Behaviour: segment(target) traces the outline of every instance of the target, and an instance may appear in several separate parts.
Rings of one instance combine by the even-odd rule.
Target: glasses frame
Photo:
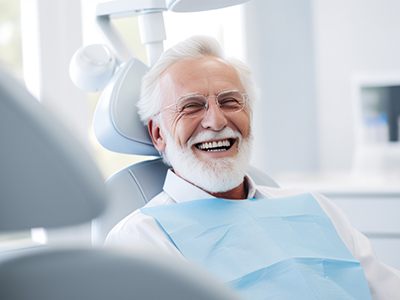
[[[210,95],[206,96],[200,93],[195,92],[184,95],[178,98],[176,102],[172,104],[165,107],[156,114],[155,115],[161,114],[163,112],[167,110],[171,110],[171,108],[174,108],[175,113],[178,114],[182,114],[183,119],[184,118],[194,118],[202,116],[208,111],[209,107],[209,103],[208,99],[211,97],[214,97],[214,100],[217,106],[220,110],[221,112],[225,114],[236,113],[241,111],[247,106],[248,102],[248,94],[244,92],[242,92],[236,89],[231,89],[227,90],[223,90],[215,94]],[[193,116],[184,114],[178,110],[178,104],[185,100],[194,96],[200,96],[204,97],[207,101],[205,102],[205,106],[203,110],[202,109],[203,113],[198,115],[194,114]],[[221,109],[220,105],[217,100],[220,95],[226,93],[238,93],[242,96],[244,103],[243,101],[243,106],[239,109],[234,111],[228,112],[225,111]]]

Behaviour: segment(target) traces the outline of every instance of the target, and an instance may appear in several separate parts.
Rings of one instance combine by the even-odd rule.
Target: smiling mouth
[[[233,138],[228,138],[230,139],[226,139],[214,141],[203,142],[195,144],[196,148],[202,151],[209,152],[220,152],[229,150],[235,142],[237,140]]]

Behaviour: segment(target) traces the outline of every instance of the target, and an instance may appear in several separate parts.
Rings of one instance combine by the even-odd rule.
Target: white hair
[[[147,125],[148,121],[160,111],[161,107],[161,102],[160,79],[163,73],[173,64],[183,59],[192,58],[198,58],[206,56],[212,56],[222,59],[234,68],[238,74],[240,80],[249,98],[249,110],[251,114],[252,102],[255,97],[255,88],[251,77],[251,73],[248,67],[242,62],[236,59],[230,58],[226,58],[221,47],[217,41],[213,38],[205,36],[194,36],[177,44],[163,53],[155,64],[142,79],[141,96],[137,104],[139,116],[144,124]]]

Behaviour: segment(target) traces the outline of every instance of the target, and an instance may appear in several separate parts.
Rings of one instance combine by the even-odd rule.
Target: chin
[[[233,189],[242,183],[245,175],[246,167],[238,165],[237,160],[233,158],[225,159],[217,159],[211,162],[210,161],[206,162],[199,160],[195,163],[191,163],[191,167],[182,164],[177,167],[179,168],[174,167],[177,173],[188,181],[208,192],[213,193],[225,192]]]

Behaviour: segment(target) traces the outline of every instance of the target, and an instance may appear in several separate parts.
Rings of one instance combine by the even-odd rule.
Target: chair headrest
[[[1,142],[0,155],[0,231],[9,231],[29,229],[35,227],[56,227],[73,225],[90,221],[99,215],[104,209],[106,205],[106,193],[102,177],[90,155],[86,151],[62,125],[31,96],[21,84],[0,70],[0,138]]]
[[[150,139],[147,129],[141,121],[137,112],[136,104],[140,96],[141,80],[144,74],[148,71],[148,67],[143,63],[136,59],[133,59],[121,65],[116,73],[101,95],[98,105],[95,112],[93,125],[96,137],[102,146],[114,152],[132,154],[159,156]]]

